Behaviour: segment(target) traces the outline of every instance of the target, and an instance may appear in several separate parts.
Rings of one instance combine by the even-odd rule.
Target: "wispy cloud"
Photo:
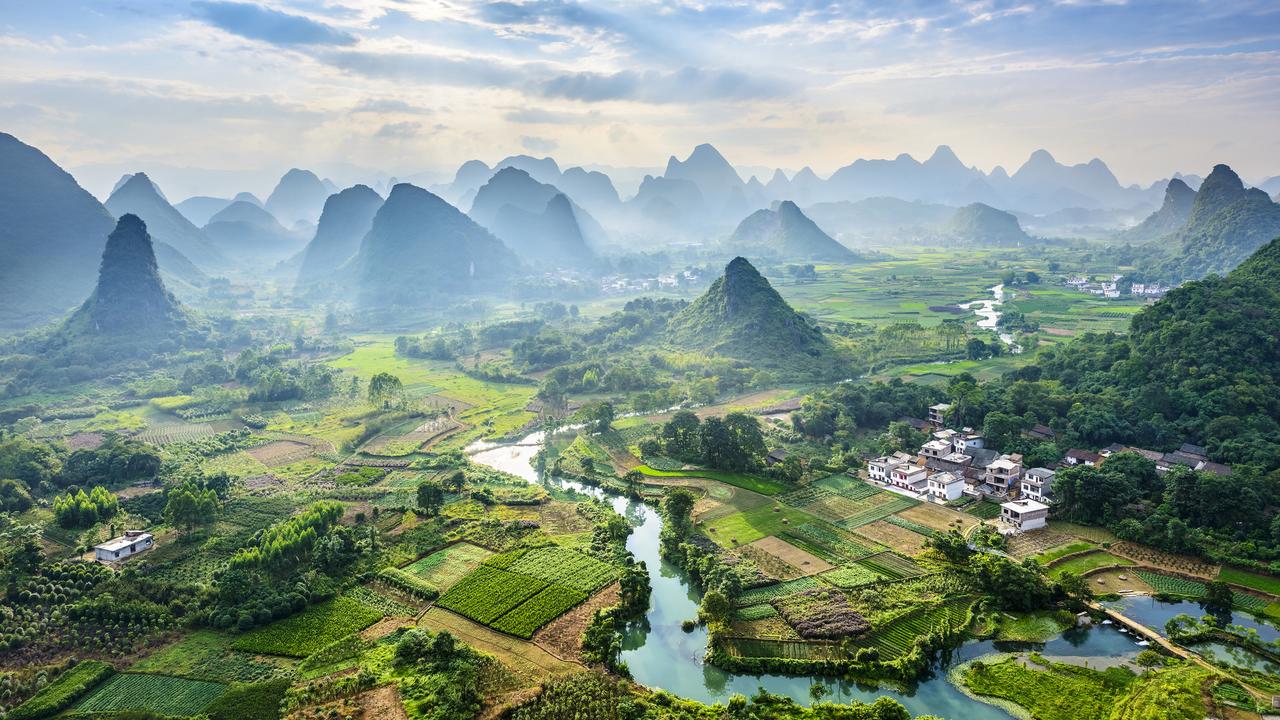
[[[407,139],[415,137],[419,132],[421,128],[421,123],[414,121],[403,121],[399,122],[383,124],[375,134],[376,137],[387,139]]]
[[[627,70],[614,73],[579,72],[562,74],[541,83],[539,90],[543,95],[587,102],[615,100],[634,100],[658,104],[680,102],[693,103],[722,100],[749,100],[775,98],[789,94],[794,89],[784,82],[770,78],[757,76],[734,70],[709,70],[687,67],[673,72],[666,72],[653,70],[641,72]]]
[[[219,1],[200,1],[192,5],[199,17],[224,31],[246,38],[283,46],[302,45],[352,45],[357,40],[353,35],[307,17],[283,12],[251,3]]]

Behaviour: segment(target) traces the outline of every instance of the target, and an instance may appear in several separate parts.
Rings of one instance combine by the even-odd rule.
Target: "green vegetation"
[[[221,696],[206,707],[203,712],[212,720],[276,720],[280,715],[280,704],[291,684],[288,678],[249,684],[232,684]]]
[[[1226,582],[1252,589],[1271,595],[1280,597],[1280,577],[1264,575],[1232,567],[1223,567],[1218,578]]]
[[[106,663],[94,660],[84,660],[68,670],[25,702],[9,712],[6,716],[9,720],[36,720],[51,716],[66,708],[104,681],[114,673],[114,668]]]
[[[1112,567],[1121,567],[1134,565],[1133,561],[1113,555],[1104,551],[1099,550],[1080,554],[1055,562],[1049,566],[1049,573],[1055,577],[1059,577],[1063,574],[1068,572],[1080,575],[1103,568]]]
[[[701,469],[678,470],[674,471],[660,470],[644,465],[639,465],[635,469],[647,476],[672,478],[689,477],[701,477],[714,480],[762,494],[772,496],[786,491],[787,485],[767,478],[755,477],[740,473]]]
[[[470,572],[485,559],[493,554],[488,550],[466,542],[455,544],[426,556],[403,568],[404,571],[420,577],[435,587],[447,589]]]
[[[972,661],[961,676],[963,684],[974,693],[1004,699],[1024,707],[1038,720],[1105,720],[1111,716],[1112,708],[1135,680],[1134,672],[1122,667],[1100,671],[1058,663],[1048,663],[1033,656],[1031,662],[1010,658],[994,663]]]
[[[234,649],[251,652],[292,657],[306,657],[329,643],[353,632],[358,631],[372,624],[383,616],[380,612],[373,610],[350,598],[340,597],[311,607],[295,616],[247,632],[235,639],[232,645]]]
[[[221,684],[159,675],[124,673],[113,676],[77,704],[75,709],[79,712],[104,712],[130,710],[140,710],[166,715],[194,715],[201,712],[225,692],[226,686]]]

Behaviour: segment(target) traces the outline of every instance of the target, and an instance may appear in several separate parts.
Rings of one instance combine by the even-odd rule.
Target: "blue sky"
[[[1215,162],[1227,162],[1252,181],[1280,173],[1280,2],[1011,1],[858,3],[641,0],[630,2],[517,1],[281,0],[262,2],[144,0],[7,2],[0,25],[0,128],[39,146],[67,167],[184,166],[276,176],[292,165],[378,169],[398,175],[451,168],[472,157],[493,161],[516,152],[554,155],[564,165],[658,166],[708,140],[739,166],[813,167],[822,175],[859,157],[891,157],[906,151],[923,160],[937,144],[949,144],[966,163],[1015,169],[1035,148],[1046,147],[1062,162],[1104,158],[1123,182],[1149,182],[1175,171],[1206,173]]]

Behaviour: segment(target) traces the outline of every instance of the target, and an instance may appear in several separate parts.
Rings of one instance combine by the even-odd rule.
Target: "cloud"
[[[355,37],[323,23],[298,15],[291,14],[249,3],[221,1],[203,1],[193,4],[200,17],[210,24],[227,32],[246,38],[283,46],[300,45],[350,45],[355,43]]]
[[[523,136],[521,139],[521,144],[523,148],[531,152],[546,153],[550,153],[559,148],[559,143],[551,139],[532,136]]]
[[[503,115],[504,119],[510,122],[524,124],[576,124],[594,121],[599,118],[599,114],[595,112],[583,113],[578,113],[551,111],[540,108],[522,108],[515,110],[510,110]]]
[[[486,21],[497,24],[516,25],[543,24],[563,25],[593,29],[613,28],[615,22],[604,14],[588,9],[577,3],[560,0],[532,0],[527,2],[491,2],[479,7],[479,15]]]
[[[374,136],[380,138],[402,140],[415,137],[419,132],[421,128],[421,123],[413,121],[403,121],[401,122],[389,123],[382,125]]]
[[[614,100],[637,100],[651,103],[694,102],[714,100],[746,100],[775,98],[789,94],[790,88],[778,81],[733,70],[704,70],[687,67],[674,72],[648,71],[643,72],[625,71],[610,74],[587,72],[562,74],[542,83],[540,90],[544,96],[591,102]]]
[[[815,116],[816,122],[820,124],[832,124],[844,122],[846,118],[845,112],[840,110],[819,111]]]
[[[521,70],[514,66],[503,65],[491,59],[467,57],[450,57],[436,54],[384,52],[346,51],[333,51],[320,54],[319,59],[345,71],[367,76],[412,80],[425,84],[467,87],[505,87],[524,80]]]
[[[423,115],[431,114],[433,109],[420,107],[398,99],[384,98],[377,99],[369,98],[359,103],[350,110],[352,114],[364,113],[379,114],[397,113]]]

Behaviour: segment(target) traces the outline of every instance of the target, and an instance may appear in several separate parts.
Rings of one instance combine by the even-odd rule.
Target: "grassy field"
[[[1113,706],[1124,694],[1134,679],[1134,673],[1124,668],[1114,668],[1103,672],[1064,664],[1041,666],[1014,657],[995,663],[972,663],[961,676],[964,684],[972,692],[1013,702],[1025,708],[1038,720],[1104,720],[1109,717]]]
[[[305,657],[331,642],[369,626],[381,618],[382,614],[350,598],[341,597],[310,607],[296,615],[247,632],[235,639],[232,645],[233,649],[256,653],[294,657]]]
[[[641,465],[634,468],[645,475],[651,477],[679,478],[684,477],[703,478],[710,479],[770,496],[777,495],[789,489],[786,484],[772,479],[725,471],[701,469],[670,471],[659,470],[645,465]]]
[[[1110,554],[1104,551],[1086,553],[1072,557],[1049,566],[1049,574],[1054,577],[1058,577],[1067,572],[1081,574],[1106,567],[1129,566],[1133,565],[1133,561]]]
[[[1274,596],[1280,596],[1280,578],[1273,576],[1263,575],[1237,568],[1223,567],[1218,577],[1223,581],[1256,590]]]
[[[785,532],[788,528],[815,522],[816,518],[804,512],[785,506],[766,506],[736,513],[707,522],[704,527],[709,537],[725,547],[734,547],[752,542],[768,535],[775,535]]]
[[[422,578],[443,592],[454,585],[493,553],[483,548],[465,542],[456,544],[435,552],[403,568],[406,571]]]
[[[290,663],[276,658],[266,658],[231,649],[233,639],[228,635],[207,630],[200,630],[151,655],[130,667],[131,671],[146,673],[161,673],[192,679],[224,683],[237,682],[255,682],[268,679],[289,671]]]

